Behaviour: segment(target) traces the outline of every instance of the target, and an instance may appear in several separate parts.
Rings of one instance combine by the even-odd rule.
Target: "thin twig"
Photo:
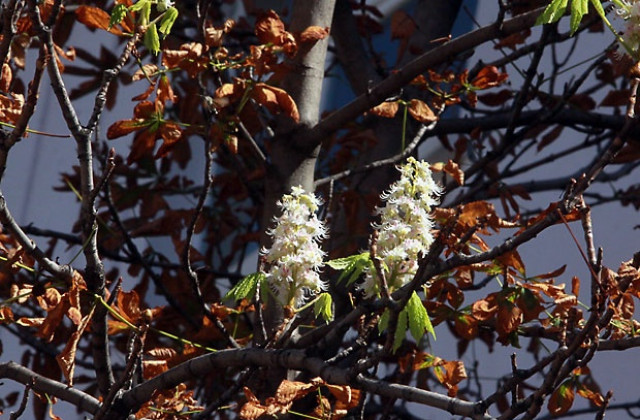
[[[359,173],[368,171],[389,165],[395,164],[405,159],[411,155],[424,138],[425,133],[429,130],[430,126],[422,125],[412,140],[402,152],[389,158],[379,160],[358,168],[348,169],[327,177],[316,180],[314,184],[315,188],[320,187],[328,183],[330,184],[342,179]]]
[[[29,398],[30,393],[35,384],[35,377],[30,382],[26,384],[22,400],[20,405],[17,411],[11,413],[9,419],[12,420],[17,420],[25,412],[26,408]]]
[[[65,280],[71,279],[73,272],[71,266],[60,265],[46,257],[44,252],[39,248],[31,238],[29,238],[16,222],[9,210],[6,203],[6,199],[0,189],[0,221],[4,229],[13,236],[26,252],[36,260],[43,269],[55,277]]]

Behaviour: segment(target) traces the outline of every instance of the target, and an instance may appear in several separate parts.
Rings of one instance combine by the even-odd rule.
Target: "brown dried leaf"
[[[12,80],[12,71],[10,66],[6,63],[2,64],[2,68],[0,76],[0,91],[5,92],[9,92]]]
[[[62,295],[54,288],[47,288],[43,295],[37,296],[38,303],[43,310],[48,311],[52,309],[60,303]]]
[[[224,34],[229,33],[235,25],[235,21],[231,19],[227,19],[224,24],[222,28],[208,27],[205,30],[205,43],[210,47],[216,48],[221,46],[222,44]]]
[[[450,158],[446,164],[441,163],[432,165],[432,170],[439,172],[443,171],[448,174],[460,185],[464,185],[464,171],[460,169],[459,164],[453,161]]]
[[[571,288],[573,296],[579,296],[580,285],[580,281],[578,277],[577,276],[573,276],[572,279],[572,288]]]
[[[292,98],[282,89],[271,86],[264,83],[256,83],[251,94],[252,98],[258,103],[264,106],[273,113],[283,113],[288,116],[296,122],[299,122],[300,117],[297,106]]]
[[[551,131],[544,135],[540,141],[537,146],[537,151],[540,151],[547,146],[557,139],[562,132],[565,126],[558,125],[551,130]]]
[[[155,158],[157,159],[161,158],[165,156],[174,148],[176,144],[182,137],[182,131],[180,127],[177,123],[172,122],[168,122],[161,125],[158,131],[158,135],[163,139],[163,143],[156,153]]]
[[[599,386],[593,380],[591,376],[589,376],[584,380],[577,384],[577,393],[584,398],[587,399],[600,408],[604,402]]]
[[[511,267],[518,271],[521,275],[525,276],[525,267],[523,262],[517,250],[513,250],[502,255],[496,258],[503,266],[507,267]]]
[[[116,27],[109,28],[110,15],[102,9],[95,7],[82,5],[77,8],[76,12],[77,19],[86,26],[91,29],[101,29],[106,30],[116,35],[124,35],[122,31]]]
[[[163,54],[162,61],[165,66],[170,69],[179,67],[187,72],[191,78],[195,78],[198,74],[206,69],[208,64],[208,58],[202,54],[205,50],[203,44],[195,42],[189,42],[191,43],[182,44],[178,50],[163,50]]]
[[[417,27],[414,21],[404,10],[398,9],[393,14],[391,18],[391,39],[407,39],[411,37],[415,31]]]
[[[68,297],[65,295],[58,305],[51,309],[48,313],[44,321],[40,326],[36,336],[43,338],[46,342],[50,342],[54,339],[55,332],[62,321],[64,316],[70,307]]]
[[[454,329],[458,336],[467,340],[472,340],[477,337],[478,333],[478,320],[474,317],[467,314],[462,313],[456,316],[454,324]]]
[[[0,307],[0,324],[9,324],[13,322],[14,320],[14,316],[12,311],[10,307],[5,306],[1,306],[3,307]]]
[[[513,92],[508,89],[503,89],[497,92],[488,92],[478,96],[478,100],[485,105],[490,106],[500,106],[513,97]]]
[[[568,412],[574,402],[575,392],[573,385],[572,380],[568,379],[561,384],[552,394],[548,404],[548,409],[551,414],[555,416],[559,416]]]
[[[417,99],[412,99],[409,105],[408,110],[411,116],[417,121],[425,124],[429,124],[439,119],[426,103]]]
[[[146,351],[145,354],[146,354],[160,360],[168,360],[178,355],[177,351],[175,349],[167,347],[157,347],[159,348],[154,348]]]
[[[144,379],[150,379],[162,373],[166,372],[169,368],[168,364],[166,360],[144,360],[142,363],[143,371],[143,375]]]
[[[169,101],[175,103],[178,101],[178,97],[173,92],[173,87],[171,87],[171,83],[169,83],[169,79],[166,74],[163,74],[158,82],[158,100],[164,102]]]
[[[505,337],[517,329],[523,320],[523,315],[522,311],[519,307],[512,304],[511,302],[506,301],[498,304],[498,311],[496,319],[496,330],[501,337]]]
[[[492,293],[484,299],[479,300],[475,302],[472,306],[472,313],[474,317],[480,321],[485,321],[491,318],[497,312],[498,308],[496,298],[496,294]]]
[[[281,405],[289,405],[294,401],[303,397],[309,393],[317,389],[318,385],[294,381],[285,380],[281,382],[276,391],[275,398],[276,402]]]
[[[317,26],[310,26],[301,33],[299,38],[301,43],[316,42],[325,38],[329,35],[329,27],[324,28]]]
[[[108,129],[107,134],[107,139],[114,139],[128,134],[135,131],[139,130],[147,125],[143,120],[137,119],[135,120],[125,120],[117,121],[111,125]]]
[[[505,48],[515,49],[518,44],[523,44],[526,40],[531,34],[531,29],[526,29],[526,30],[512,34],[506,37],[501,39],[498,43],[494,44],[495,49]]]
[[[617,107],[623,107],[627,105],[629,101],[630,97],[630,89],[622,89],[620,90],[615,90],[609,91],[603,100],[601,101],[600,106]]]
[[[493,66],[487,66],[480,70],[480,71],[477,75],[471,82],[474,87],[478,89],[485,89],[497,86],[503,83],[508,78],[508,74],[500,72],[497,67]]]
[[[136,81],[152,77],[158,72],[158,66],[155,64],[145,64],[132,75],[131,80]]]
[[[463,380],[467,378],[466,370],[462,361],[445,361],[442,365],[445,371],[445,375],[443,375],[439,378],[443,384],[447,387],[449,396],[452,397],[456,396],[458,389],[458,384]]]
[[[116,307],[118,308],[121,315],[130,322],[135,324],[140,318],[141,314],[140,305],[140,301],[138,295],[134,290],[127,292],[120,290],[116,298]]]
[[[61,353],[56,356],[56,360],[67,382],[68,386],[73,386],[73,382],[75,365],[75,358],[77,350],[77,346],[93,315],[93,309],[89,314],[81,318],[76,325],[78,325],[77,330],[73,332],[71,336]],[[77,308],[70,308],[73,310]],[[81,317],[81,314],[77,314]]]
[[[15,321],[18,325],[19,325],[27,327],[39,327],[44,323],[45,319],[46,318],[40,317],[36,318],[22,317]]]
[[[253,401],[249,401],[243,405],[240,411],[239,415],[241,419],[248,420],[256,420],[267,412],[267,407],[263,406],[258,402]]]
[[[398,101],[393,102],[383,102],[375,107],[369,110],[369,112],[377,116],[385,118],[394,118],[399,108]]]
[[[255,25],[255,33],[260,43],[265,44],[281,45],[286,32],[284,24],[275,11],[270,10],[257,18]]]

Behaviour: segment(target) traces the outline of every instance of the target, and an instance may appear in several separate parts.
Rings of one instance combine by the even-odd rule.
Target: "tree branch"
[[[319,376],[330,384],[355,386],[365,391],[386,397],[402,399],[442,409],[454,414],[480,419],[492,419],[484,413],[483,404],[468,402],[412,387],[389,383],[380,380],[366,378],[362,375],[352,376],[350,371],[329,365],[319,358],[308,357],[304,351],[296,350],[272,350],[252,348],[251,349],[227,350],[201,356],[185,362],[124,393],[120,402],[127,410],[135,410],[149,399],[157,389],[169,389],[187,380],[203,376],[227,366],[258,366],[274,368],[282,368],[306,371],[315,376]]]
[[[98,254],[97,245],[97,231],[93,174],[93,164],[92,147],[90,138],[92,131],[81,126],[79,119],[69,97],[56,60],[56,53],[51,30],[43,24],[36,0],[29,0],[32,17],[38,31],[38,36],[46,48],[49,58],[47,67],[52,87],[68,128],[76,140],[78,161],[80,167],[81,189],[81,203],[80,222],[85,243],[83,251],[86,260],[86,264],[84,276],[90,291],[100,296],[104,296],[105,281],[103,264]],[[99,305],[95,312],[93,322],[93,341],[92,345],[95,369],[100,391],[103,396],[107,395],[114,381],[109,354],[107,331],[107,309]],[[55,20],[56,13],[52,13],[51,19]]]
[[[497,23],[475,30],[448,42],[420,56],[395,72],[390,76],[340,109],[332,113],[315,126],[310,132],[306,133],[305,137],[308,144],[317,144],[347,123],[356,119],[363,113],[382,102],[387,98],[393,95],[423,72],[457,55],[472,49],[492,39],[509,35],[533,26],[537,17],[545,8],[540,8],[505,21],[501,25]]]
[[[58,381],[53,380],[38,374],[25,367],[11,361],[4,363],[0,363],[0,378],[6,378],[11,379],[25,385],[30,384],[33,380],[33,388],[36,392],[45,393],[59,398],[72,404],[81,410],[94,414],[100,409],[100,402],[93,397],[75,388],[72,388]]]

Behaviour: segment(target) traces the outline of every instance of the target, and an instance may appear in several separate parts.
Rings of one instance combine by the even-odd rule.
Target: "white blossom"
[[[327,230],[323,222],[317,218],[316,212],[320,203],[314,194],[307,194],[301,187],[293,187],[291,194],[286,195],[277,203],[282,215],[274,219],[275,227],[267,231],[268,235],[272,238],[272,246],[268,249],[264,248],[260,251],[264,256],[268,267],[267,280],[276,297],[282,305],[290,305],[299,306],[305,301],[305,294],[312,294],[326,289],[326,286],[320,278],[319,271],[322,267],[325,254],[320,247],[320,241],[327,235]]]
[[[426,254],[434,240],[433,231],[434,224],[430,213],[433,207],[439,204],[438,197],[442,190],[433,179],[428,163],[410,157],[405,165],[397,167],[401,174],[400,179],[391,185],[388,191],[381,194],[381,199],[385,202],[384,206],[376,208],[377,213],[380,217],[380,224],[372,225],[378,233],[377,246],[377,257],[381,259],[383,268],[389,289],[392,291],[410,282],[417,270],[419,256]],[[365,271],[365,280],[359,287],[369,297],[379,294],[380,280],[374,268]]]
[[[625,20],[625,23],[621,37],[624,42],[624,46],[630,54],[636,58],[640,49],[640,1],[636,0],[626,0],[619,2],[621,6],[616,10],[617,14],[623,19]]]

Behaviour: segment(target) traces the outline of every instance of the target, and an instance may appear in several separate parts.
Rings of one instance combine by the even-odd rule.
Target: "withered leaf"
[[[268,85],[264,83],[256,83],[251,94],[252,98],[258,103],[266,107],[270,111],[274,113],[283,113],[288,116],[296,122],[299,122],[300,117],[297,106],[294,100],[289,96],[287,92],[282,89]]]
[[[399,108],[399,105],[397,101],[391,102],[383,102],[375,107],[370,109],[369,112],[377,116],[385,118],[394,118]]]
[[[503,83],[509,76],[505,73],[501,73],[496,66],[487,66],[480,70],[480,71],[477,75],[471,82],[474,87],[478,89],[486,89],[492,87],[497,86]]]
[[[310,26],[301,33],[299,38],[301,43],[315,42],[321,40],[325,38],[329,35],[329,28],[327,27],[323,28],[318,26]]]
[[[550,413],[555,416],[559,416],[569,411],[574,401],[575,393],[574,387],[571,379],[567,379],[554,391],[549,400],[548,407]]]
[[[107,12],[97,7],[87,6],[81,5],[76,10],[77,19],[91,29],[102,29],[110,32],[116,35],[125,35],[120,29],[115,26],[109,28],[110,16]]]
[[[437,120],[438,118],[428,105],[422,101],[417,99],[411,99],[408,109],[410,115],[417,121],[425,124],[429,124]]]

